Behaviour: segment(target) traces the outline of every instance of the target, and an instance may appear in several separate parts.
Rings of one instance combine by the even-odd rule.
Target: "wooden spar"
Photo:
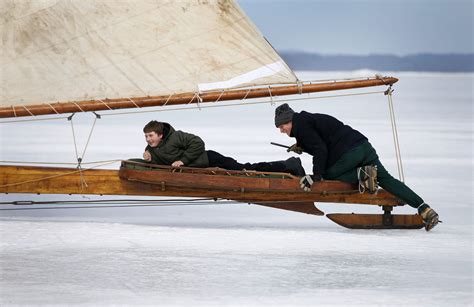
[[[27,105],[20,105],[4,107],[0,107],[0,118],[6,118],[45,115],[81,112],[112,110],[141,107],[149,107],[169,105],[180,105],[194,103],[223,101],[291,95],[306,93],[331,91],[387,85],[391,85],[397,82],[398,78],[388,77],[381,78],[369,78],[361,80],[342,81],[338,81],[310,84],[278,86],[261,88],[211,91],[200,93],[198,98],[197,93],[185,93],[173,95],[140,97],[111,99],[65,102],[60,102],[47,104],[42,103]]]

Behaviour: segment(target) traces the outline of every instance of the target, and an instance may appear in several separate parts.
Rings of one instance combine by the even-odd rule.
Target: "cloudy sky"
[[[473,32],[473,0],[297,0],[236,0],[277,50],[299,50],[329,54],[366,54],[377,53],[403,55],[418,53],[474,53]]]

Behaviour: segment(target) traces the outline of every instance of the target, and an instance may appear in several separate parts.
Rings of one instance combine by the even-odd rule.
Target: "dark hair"
[[[156,132],[158,135],[163,134],[164,128],[164,126],[162,122],[159,122],[155,120],[151,120],[148,124],[147,123],[143,129],[144,134],[145,133]]]

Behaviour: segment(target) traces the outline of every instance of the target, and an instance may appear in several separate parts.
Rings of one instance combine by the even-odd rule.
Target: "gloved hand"
[[[311,191],[311,188],[315,180],[316,181],[321,181],[323,180],[321,176],[322,175],[306,175],[300,179],[300,186],[304,191],[309,192]]]
[[[303,153],[303,149],[301,147],[297,146],[297,143],[294,144],[287,149],[287,153],[288,152],[292,151],[298,154],[302,154]]]
[[[305,192],[309,192],[311,191],[311,187],[314,182],[312,177],[310,176],[312,175],[306,175],[300,179],[300,186]]]

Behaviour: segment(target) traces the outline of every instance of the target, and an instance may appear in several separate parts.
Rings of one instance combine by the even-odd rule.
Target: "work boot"
[[[377,166],[375,165],[368,165],[357,168],[357,172],[359,183],[359,190],[362,194],[365,190],[369,190],[367,191],[372,194],[376,193],[378,188],[377,177]]]
[[[429,231],[437,225],[439,221],[439,216],[432,208],[428,207],[424,209],[420,214],[423,220],[426,232],[427,231]]]
[[[292,157],[282,162],[284,163],[286,167],[286,171],[296,176],[301,177],[305,176],[305,171],[303,167],[302,166],[300,158],[294,157]]]

